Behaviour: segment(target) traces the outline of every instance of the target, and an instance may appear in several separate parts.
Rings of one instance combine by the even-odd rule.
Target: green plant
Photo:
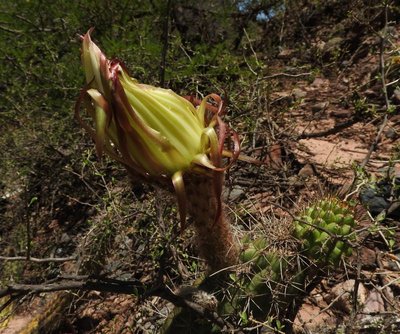
[[[250,325],[252,321],[259,322],[264,322],[268,319],[275,319],[268,322],[276,330],[282,330],[282,326],[290,327],[302,299],[310,288],[322,279],[328,269],[336,269],[341,258],[350,254],[351,249],[346,240],[352,239],[355,222],[354,213],[352,207],[334,197],[318,201],[301,212],[293,221],[293,227],[290,238],[298,240],[297,246],[276,248],[265,236],[260,236],[254,240],[246,238],[242,241],[243,247],[237,272],[218,279],[206,278],[199,288],[215,295],[219,301],[217,312],[220,316],[243,326]],[[181,324],[181,318],[191,317],[196,318],[189,310],[181,310],[175,312],[172,320],[170,317],[168,324],[165,328],[165,333],[189,333],[181,329],[177,331]],[[216,326],[203,321],[203,327],[196,329],[195,333],[217,332],[221,331]]]
[[[351,246],[346,242],[355,224],[353,209],[348,205],[334,198],[325,200],[319,201],[312,206],[303,211],[299,217],[295,222],[294,235],[297,239],[302,241],[302,253],[311,259],[322,265],[326,264],[334,266],[338,265],[342,255],[351,255]]]

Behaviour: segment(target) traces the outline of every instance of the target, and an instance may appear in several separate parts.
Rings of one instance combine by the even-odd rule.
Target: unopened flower
[[[139,83],[136,79],[130,77],[124,65],[119,60],[109,60],[91,39],[89,30],[82,38],[82,61],[86,77],[86,84],[77,102],[75,113],[78,120],[94,139],[99,158],[105,152],[114,159],[122,162],[133,175],[146,179],[170,179],[177,193],[181,219],[185,220],[186,210],[183,177],[184,173],[208,170],[222,173],[222,155],[227,152],[223,150],[227,129],[220,117],[222,102],[218,96],[211,95],[202,100],[197,107],[186,99],[169,90]],[[85,102],[85,106],[94,123],[94,127],[89,126],[80,115],[82,102]],[[220,107],[212,106],[207,102],[210,98],[217,101]],[[239,153],[239,147],[236,140],[234,153],[229,155],[236,157]]]

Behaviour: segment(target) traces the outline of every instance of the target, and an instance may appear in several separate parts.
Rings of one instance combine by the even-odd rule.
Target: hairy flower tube
[[[132,175],[140,179],[171,182],[175,189],[178,200],[181,222],[185,222],[186,210],[186,199],[184,183],[184,173],[209,173],[214,180],[216,193],[220,193],[222,186],[222,175],[227,166],[222,167],[224,155],[231,157],[231,162],[239,156],[239,146],[236,133],[230,131],[221,119],[224,108],[220,97],[212,93],[196,105],[170,90],[139,83],[136,79],[130,77],[123,63],[114,59],[110,61],[91,39],[89,30],[82,38],[81,57],[86,78],[86,83],[76,104],[75,111],[76,118],[92,137],[95,142],[97,155],[101,157],[104,152],[116,160],[124,164]],[[228,135],[233,138],[234,146],[232,154],[223,148]],[[81,115],[82,104],[91,118],[94,126],[89,125]]]

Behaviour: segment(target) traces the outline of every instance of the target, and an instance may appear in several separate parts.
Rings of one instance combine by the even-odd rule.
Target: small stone
[[[369,211],[373,216],[375,216],[379,214],[386,209],[387,209],[390,204],[389,203],[384,197],[379,194],[378,195],[378,191],[372,188],[368,188],[363,190],[360,192],[360,198],[361,202]]]
[[[307,94],[308,93],[303,90],[298,88],[294,88],[292,92],[292,95],[297,99],[301,99],[305,97],[306,97]]]
[[[359,259],[362,264],[363,269],[374,269],[377,267],[376,262],[376,253],[375,251],[371,249],[366,247],[362,247],[360,251],[360,259]]]
[[[71,241],[71,237],[66,233],[63,233],[61,236],[60,242],[63,243],[67,243]]]
[[[354,303],[353,296],[354,294],[355,280],[351,279],[338,284],[331,289],[331,292],[328,298],[330,303],[335,300],[333,307],[345,313],[350,314],[353,308]],[[358,286],[357,297],[357,303],[364,306],[367,296],[367,290],[361,282]]]
[[[278,55],[278,59],[280,59],[287,60],[291,58],[295,55],[296,51],[292,49],[289,49],[285,48],[287,49],[282,49]]]
[[[385,307],[383,299],[381,295],[378,291],[374,290],[372,291],[371,291],[366,300],[363,308],[363,312],[368,313],[376,313],[383,312],[385,311]]]
[[[331,116],[338,118],[346,118],[350,116],[352,111],[343,109],[339,109],[331,112]]]
[[[396,131],[391,127],[387,129],[384,133],[386,138],[391,139],[396,139],[397,135]]]
[[[393,102],[393,103],[398,104],[400,104],[400,89],[398,88],[396,88],[393,93],[392,97],[391,98]]]
[[[325,110],[328,107],[329,103],[330,102],[321,102],[314,104],[311,108],[312,112],[314,113]]]
[[[315,78],[312,84],[311,85],[312,87],[317,88],[318,88],[318,89],[323,87],[329,85],[329,80],[321,78]]]
[[[308,303],[304,303],[301,307],[295,319],[293,328],[295,333],[305,333],[305,329],[307,333],[322,333],[322,329],[324,331],[330,328],[332,329],[336,327],[335,321],[335,317],[327,311],[321,313],[321,308],[317,306]]]
[[[303,178],[307,178],[312,176],[316,173],[314,173],[314,169],[312,165],[311,164],[307,164],[299,171],[298,175]]]
[[[228,200],[231,201],[235,201],[239,199],[245,194],[245,190],[240,186],[233,186],[231,190],[229,191],[228,196]]]

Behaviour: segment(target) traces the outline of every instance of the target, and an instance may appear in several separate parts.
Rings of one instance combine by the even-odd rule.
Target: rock
[[[385,137],[389,139],[396,139],[397,135],[396,130],[391,127],[389,128],[385,131],[384,132]]]
[[[336,326],[336,321],[334,316],[327,311],[321,313],[322,308],[308,303],[304,303],[301,307],[294,321],[293,329],[295,333],[322,333],[322,331],[326,331],[329,329],[334,329]]]
[[[380,194],[378,190],[370,187],[365,189],[361,191],[359,196],[361,202],[368,210],[373,216],[376,216],[389,207],[389,202]]]
[[[349,280],[345,281],[338,284],[332,288],[329,296],[328,297],[328,301],[333,302],[333,307],[347,314],[350,314],[353,308],[354,302],[354,290],[355,282],[354,278]],[[362,283],[359,283],[357,294],[357,303],[360,305],[364,305],[367,298],[367,290]]]
[[[232,187],[228,192],[224,193],[224,197],[229,201],[233,201],[233,202],[240,199],[245,193],[245,190],[240,186],[236,185]]]
[[[292,91],[292,95],[296,98],[294,99],[301,99],[305,97],[306,97],[307,93],[307,92],[303,90],[298,88],[294,88]]]
[[[63,243],[67,243],[71,241],[71,236],[70,238],[69,234],[65,233],[64,232],[61,236],[60,242]]]
[[[298,141],[298,146],[299,150],[293,150],[299,162],[302,157],[307,156],[307,161],[317,166],[321,165],[325,168],[329,167],[332,168],[338,168],[347,167],[354,162],[362,161],[365,157],[367,150],[363,150],[358,148],[360,144],[356,141],[351,139],[337,143],[328,139],[309,138]],[[340,177],[345,177],[345,171]]]
[[[334,110],[330,113],[331,115],[332,116],[338,118],[347,118],[351,116],[351,112],[350,110],[342,109],[337,109],[339,110]]]
[[[360,258],[359,260],[361,264],[362,262],[362,268],[365,269],[374,269],[377,267],[376,262],[376,252],[373,250],[366,247],[362,247],[360,251]]]
[[[392,97],[391,98],[393,102],[393,103],[398,104],[400,104],[400,89],[398,88],[396,88],[393,93]]]
[[[330,102],[320,102],[318,103],[317,103],[313,105],[312,104],[311,111],[314,113],[325,110],[328,107],[329,103]]]
[[[342,43],[344,39],[341,37],[333,37],[325,44],[324,49],[325,52],[330,52],[335,50],[339,50],[340,48],[340,44]]]
[[[286,48],[281,50],[277,57],[279,59],[288,60],[292,58],[295,54],[296,52],[295,50]]]
[[[317,89],[320,89],[324,87],[324,86],[328,86],[329,84],[329,80],[321,78],[315,78],[312,84],[310,85],[313,87]]]
[[[376,290],[372,290],[368,296],[366,300],[363,308],[363,312],[368,313],[376,313],[383,312],[385,311],[385,307],[383,299],[380,293]]]
[[[298,175],[303,178],[307,178],[315,175],[314,168],[311,164],[307,164],[299,171]]]

